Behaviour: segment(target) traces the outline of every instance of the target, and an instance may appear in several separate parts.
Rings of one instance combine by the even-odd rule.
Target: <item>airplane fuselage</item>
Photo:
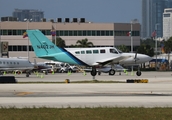
[[[137,54],[137,60],[133,59],[135,58],[135,53],[123,53],[117,50],[116,48],[112,47],[102,47],[98,48],[66,48],[66,51],[64,52],[54,54],[54,60],[56,61],[65,62],[71,64],[76,64],[90,66],[95,66],[101,64],[101,61],[104,61],[108,63],[114,64],[118,64],[125,65],[125,64],[129,65],[136,64],[140,64],[151,60],[152,58],[146,55],[142,54]],[[120,61],[121,60],[118,60],[114,59],[120,57],[118,56],[122,56],[125,58]],[[113,57],[113,60],[109,62],[108,59],[112,59]]]
[[[24,59],[9,58],[0,58],[0,71],[4,71],[19,70],[29,70],[34,68],[34,67],[28,60]]]

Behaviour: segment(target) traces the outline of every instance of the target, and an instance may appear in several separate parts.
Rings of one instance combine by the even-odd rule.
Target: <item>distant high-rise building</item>
[[[142,0],[142,29],[141,27],[142,38],[150,38],[153,31],[156,30],[157,36],[158,37],[163,37],[163,13],[165,8],[172,8],[172,0]]]
[[[172,8],[168,8],[164,10],[163,17],[163,38],[166,40],[170,38],[171,36],[172,38]]]
[[[37,22],[41,21],[42,18],[44,18],[44,12],[42,11],[31,9],[15,9],[12,14],[14,16],[12,17],[17,17],[18,19],[18,21],[24,21],[24,19],[32,19],[32,21]]]

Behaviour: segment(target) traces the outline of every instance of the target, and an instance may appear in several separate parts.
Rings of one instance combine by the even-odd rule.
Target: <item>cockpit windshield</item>
[[[116,54],[120,54],[115,50],[117,49],[110,48],[109,51],[110,49],[110,53]]]
[[[116,48],[119,53],[120,53],[121,55],[122,51]]]

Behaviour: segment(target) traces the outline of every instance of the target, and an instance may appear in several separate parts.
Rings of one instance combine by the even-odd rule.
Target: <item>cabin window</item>
[[[93,50],[94,55],[95,54],[98,54],[100,52],[97,50]]]
[[[110,53],[113,53],[118,54],[118,52],[114,49],[110,49]]]
[[[9,62],[6,63],[9,64]]]
[[[12,62],[9,63],[12,64]]]
[[[5,62],[2,63],[5,64]]]
[[[19,65],[19,62],[16,63]]]
[[[100,52],[101,53],[105,53],[105,49],[101,49]]]
[[[16,64],[15,61],[14,64]]]
[[[91,54],[93,52],[90,50],[86,50],[86,54]]]
[[[80,54],[80,51],[76,51],[75,54]]]
[[[1,60],[0,63],[1,64],[2,64]]]
[[[85,51],[81,51],[81,54],[85,54]]]

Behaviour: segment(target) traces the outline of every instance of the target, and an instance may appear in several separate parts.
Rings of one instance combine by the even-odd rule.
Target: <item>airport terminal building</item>
[[[36,56],[35,55],[31,45],[30,42],[27,37],[23,39],[23,34],[26,30],[27,29],[38,29],[42,31],[51,41],[52,39],[51,31],[53,27],[56,31],[56,37],[61,37],[64,41],[65,39],[66,47],[70,47],[71,45],[75,45],[78,40],[81,40],[87,38],[89,42],[91,42],[97,47],[114,46],[125,45],[130,47],[131,45],[131,37],[126,33],[130,33],[132,27],[132,29],[133,47],[140,46],[140,33],[141,25],[138,23],[134,24],[128,23],[99,23],[80,21],[75,21],[69,22],[71,21],[65,21],[63,22],[58,19],[57,22],[51,21],[33,22],[25,21],[27,22],[15,21],[2,21],[1,19],[0,25],[0,29],[1,33],[0,38],[1,42],[8,42],[8,49],[9,57],[27,57],[29,52],[29,61],[33,62]],[[47,61],[47,60],[40,59],[36,58],[38,62]],[[29,51],[28,53],[27,49],[28,44],[29,46]]]

